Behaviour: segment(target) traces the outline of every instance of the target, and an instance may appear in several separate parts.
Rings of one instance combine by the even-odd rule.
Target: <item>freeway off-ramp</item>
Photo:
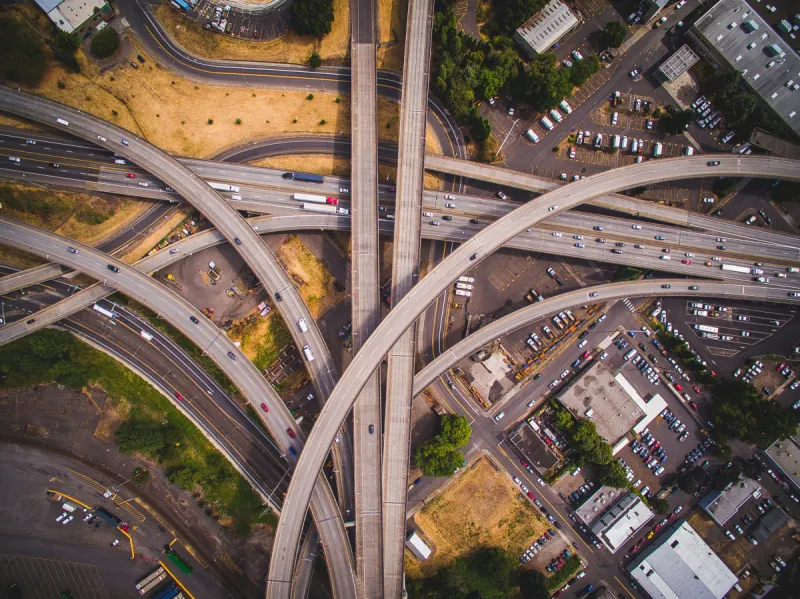
[[[577,181],[532,200],[466,241],[413,288],[393,309],[348,368],[321,413],[291,482],[283,514],[277,527],[267,587],[267,597],[283,597],[280,582],[291,572],[304,516],[313,487],[311,477],[322,468],[327,449],[352,406],[354,399],[367,377],[377,366],[403,332],[412,324],[434,297],[440,293],[464,272],[515,236],[549,216],[600,196],[636,186],[712,173],[719,176],[771,177],[792,180],[800,179],[800,171],[795,161],[771,157],[711,155],[651,161],[612,170]],[[709,161],[719,162],[710,167]]]

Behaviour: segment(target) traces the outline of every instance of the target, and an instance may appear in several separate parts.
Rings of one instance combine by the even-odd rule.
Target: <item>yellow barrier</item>
[[[88,510],[93,510],[90,506],[62,492],[52,489],[48,489],[47,492],[62,496],[68,500],[73,502]]]
[[[177,578],[163,561],[159,561],[159,563],[167,572],[173,580],[182,590],[186,594],[189,599],[196,599]]]

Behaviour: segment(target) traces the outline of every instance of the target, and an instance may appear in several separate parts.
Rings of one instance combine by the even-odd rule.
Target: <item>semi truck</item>
[[[317,183],[324,183],[324,176],[313,174],[304,173],[296,172],[286,172],[281,176],[285,179],[308,182]]]
[[[237,192],[241,191],[239,187],[223,183],[215,182],[208,182],[208,185],[214,189],[221,191]]]
[[[144,586],[148,584],[153,580],[164,572],[164,567],[160,567],[154,571],[146,576],[135,585],[136,590],[140,590]]]
[[[323,204],[338,205],[338,199],[336,198],[319,195],[308,194],[300,193],[293,193],[293,199],[297,201],[306,202],[310,202]]]
[[[169,559],[183,572],[187,575],[191,574],[194,568],[188,564],[171,548],[166,554]]]
[[[349,209],[327,204],[322,204],[306,203],[304,202],[302,206],[304,210],[334,214],[345,215],[349,215],[350,213]]]
[[[149,582],[138,589],[140,595],[144,595],[159,585],[162,581],[166,579],[168,575],[166,571],[162,570],[160,574],[154,578]]]
[[[728,264],[723,264],[720,266],[721,270],[728,271],[750,274],[759,275],[763,274],[763,270],[758,268],[746,267]]]

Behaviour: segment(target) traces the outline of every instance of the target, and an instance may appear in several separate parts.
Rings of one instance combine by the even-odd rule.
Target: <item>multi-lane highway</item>
[[[260,373],[236,346],[196,309],[187,302],[144,274],[87,246],[9,219],[0,219],[0,237],[17,247],[48,258],[92,276],[107,286],[117,289],[163,316],[211,357],[242,392],[262,419],[289,462],[294,461],[296,454],[302,451],[303,435],[286,406]],[[332,582],[337,592],[346,597],[355,597],[355,583],[350,545],[345,534],[342,520],[332,492],[323,476],[315,476],[316,489],[312,509],[321,538],[330,540],[326,555],[330,561]],[[269,409],[268,415],[260,408],[263,402]],[[288,587],[292,576],[280,583]]]
[[[351,276],[352,346],[355,356],[377,326],[380,320],[378,222],[378,169],[376,17],[376,0],[354,0],[350,5],[351,27],[351,118],[352,140],[350,198],[351,214]],[[381,528],[381,437],[382,431],[380,370],[372,373],[361,392],[353,410],[353,428],[356,506],[356,568],[359,598],[371,599],[382,597],[381,575],[383,559]]]
[[[411,0],[408,5],[400,120],[396,202],[393,217],[397,224],[394,233],[391,294],[393,302],[400,301],[414,285],[419,275],[420,230],[424,172],[423,166],[426,138],[426,107],[428,99],[433,0]],[[415,360],[416,326],[410,326],[390,351],[388,360],[385,434],[383,438],[383,520],[382,535],[384,547],[383,585],[386,597],[398,597],[402,595],[408,466],[410,445],[412,382]]]
[[[768,177],[795,180],[800,178],[800,170],[794,161],[769,157],[712,155],[652,161],[611,170],[570,184],[534,199],[467,240],[411,290],[407,296],[399,301],[344,374],[318,419],[291,483],[285,509],[276,529],[275,552],[283,553],[296,547],[300,535],[303,518],[313,487],[309,480],[323,466],[326,449],[332,442],[338,428],[344,420],[364,382],[404,331],[412,324],[434,297],[440,293],[464,272],[517,235],[548,217],[595,198],[623,189],[665,181],[702,175]],[[270,564],[270,578],[281,578],[286,565],[274,560]],[[267,596],[280,596],[279,585],[268,584]]]

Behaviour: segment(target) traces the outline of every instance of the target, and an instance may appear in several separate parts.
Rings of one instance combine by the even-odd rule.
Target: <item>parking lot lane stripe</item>
[[[85,590],[85,586],[82,582],[83,578],[75,565],[67,562],[58,562],[64,572],[64,578],[70,588],[76,588],[75,594],[79,596],[88,596]],[[58,589],[60,593],[64,589]],[[90,595],[94,598],[94,592]],[[68,583],[71,579],[72,583]]]
[[[51,581],[52,575],[47,569],[45,563],[40,570],[40,574],[42,571],[47,577],[37,576],[36,562],[29,558],[21,557],[19,561],[22,569],[24,569],[30,578],[33,586],[38,589],[43,587],[45,591],[37,596],[46,597],[51,593],[47,592],[51,587]]]

